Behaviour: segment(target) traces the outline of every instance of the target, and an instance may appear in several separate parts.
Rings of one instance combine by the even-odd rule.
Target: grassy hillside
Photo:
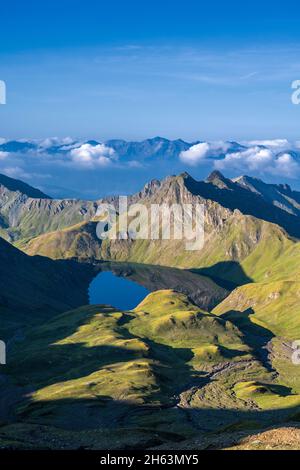
[[[182,294],[168,290],[152,293],[133,311],[125,313],[104,305],[84,307],[57,316],[41,326],[29,329],[23,339],[14,345],[6,371],[13,391],[9,396],[13,423],[1,427],[1,444],[22,447],[26,441],[35,447],[58,447],[121,448],[133,446],[146,447],[157,445],[169,445],[212,432],[228,429],[266,426],[296,416],[299,409],[299,396],[287,392],[284,385],[276,388],[272,374],[258,358],[255,351],[245,340],[245,334],[229,320],[201,311]],[[252,393],[250,384],[262,380],[279,403],[275,415],[272,411],[272,403],[263,402],[264,388]],[[0,398],[4,404],[8,399],[1,391]],[[53,436],[53,443],[46,442],[45,436]],[[280,400],[283,388],[285,393],[285,401]],[[36,433],[36,425],[41,432]]]
[[[101,242],[96,235],[96,222],[84,222],[59,231],[47,233],[35,238],[18,242],[17,246],[30,255],[43,255],[54,259],[67,258],[89,258],[131,262],[138,263],[186,268],[211,268],[210,274],[225,278],[234,282],[240,282],[241,270],[236,269],[231,262],[240,264],[246,275],[256,280],[268,274],[266,266],[270,268],[270,261],[284,255],[287,250],[291,250],[291,258],[293,258],[297,243],[292,239],[278,226],[235,211],[218,229],[207,231],[205,235],[205,243],[203,249],[199,251],[187,251],[183,240],[114,240]],[[223,262],[223,268],[218,264]]]
[[[102,243],[96,236],[96,222],[84,222],[32,238],[19,241],[18,246],[30,255],[40,254],[55,259],[76,257],[81,259],[90,258],[176,267],[194,269],[217,280],[228,282],[230,286],[246,284],[252,281],[264,282],[274,280],[288,279],[297,273],[297,261],[300,253],[299,242],[291,237],[283,228],[267,220],[275,220],[279,222],[279,213],[283,212],[283,217],[292,217],[293,221],[297,217],[272,206],[271,216],[264,219],[263,214],[268,212],[265,206],[267,202],[259,208],[258,196],[223,177],[217,176],[208,182],[197,183],[190,176],[182,175],[177,177],[170,177],[162,182],[151,185],[138,194],[129,198],[129,202],[141,202],[148,207],[152,204],[159,204],[163,202],[167,204],[184,203],[195,205],[201,203],[205,205],[205,243],[203,249],[196,251],[186,251],[185,240],[107,240]],[[236,194],[244,197],[245,201],[236,201]],[[257,214],[263,218],[254,217],[255,206]],[[48,232],[50,227],[44,227]]]
[[[252,321],[261,326],[269,329],[274,335],[283,337],[287,339],[294,339],[298,337],[300,332],[300,283],[292,281],[278,281],[274,282],[249,284],[235,289],[214,311],[214,313],[221,314],[232,311],[244,313],[250,317]]]
[[[9,366],[9,371],[26,382],[38,384],[38,388],[33,395],[33,400],[50,400],[52,396],[61,399],[71,397],[78,399],[87,397],[92,398],[99,394],[109,396],[114,399],[141,402],[163,403],[169,401],[167,394],[170,388],[174,391],[177,387],[175,378],[182,373],[183,383],[188,377],[188,369],[186,365],[194,356],[193,349],[211,345],[224,350],[224,354],[232,348],[237,355],[239,346],[242,354],[245,350],[240,333],[237,328],[217,317],[201,311],[183,295],[168,290],[152,293],[132,312],[125,313],[117,311],[110,307],[100,306],[83,307],[54,318],[42,326],[32,330],[26,336],[26,340],[19,346],[14,359],[14,366]]]
[[[269,363],[276,372],[278,381],[283,383],[296,393],[300,393],[300,385],[299,366],[292,363],[292,343],[300,337],[300,285],[298,281],[287,280],[262,283],[249,284],[236,289],[219,305],[212,311],[223,318],[230,320],[243,331],[250,336],[252,342],[263,342],[261,338],[265,337],[265,345],[267,349],[264,356],[268,356]]]
[[[46,256],[53,259],[83,258],[86,259],[101,259],[101,242],[96,235],[96,228],[97,222],[83,222],[61,230],[44,234],[32,239],[28,241],[24,240],[16,243],[16,246],[23,250],[30,256],[38,254],[42,256]]]

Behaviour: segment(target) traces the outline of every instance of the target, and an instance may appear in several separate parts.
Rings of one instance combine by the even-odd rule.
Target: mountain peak
[[[229,189],[230,185],[230,180],[227,179],[220,171],[216,170],[214,170],[208,177],[206,180],[207,183],[210,183],[220,188],[221,189]]]
[[[232,179],[233,182],[241,182],[243,181],[247,182],[251,182],[255,181],[257,182],[261,182],[265,184],[262,180],[256,177],[245,175],[239,175],[241,176]]]
[[[163,137],[159,136],[155,136],[155,137],[147,139],[146,140],[150,142],[168,142],[169,140]]]
[[[189,178],[193,179],[191,175],[187,172],[186,171],[182,173],[180,175],[178,175],[184,179],[189,179]]]
[[[215,180],[216,179],[222,180],[222,181],[226,180],[225,176],[219,171],[218,170],[214,170],[207,178],[206,182],[211,182]]]

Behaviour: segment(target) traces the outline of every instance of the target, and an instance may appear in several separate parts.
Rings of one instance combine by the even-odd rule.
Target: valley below
[[[196,182],[190,175],[184,174],[149,183],[140,193],[130,196],[128,201],[146,204],[171,203],[205,204],[205,245],[200,251],[185,251],[183,240],[99,240],[96,233],[98,201],[54,200],[34,189],[0,178],[0,335],[7,345],[7,364],[0,366],[0,448],[7,449],[217,449],[253,449],[300,448],[300,366],[293,361],[294,342],[300,339],[300,221],[299,214],[300,194],[282,185],[270,185],[245,177],[236,181],[215,172],[204,182]],[[116,204],[116,198],[109,198],[109,203]]]

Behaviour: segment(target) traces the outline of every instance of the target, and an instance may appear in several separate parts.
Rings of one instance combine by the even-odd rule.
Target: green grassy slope
[[[90,221],[92,222],[83,222],[64,229],[53,232],[49,232],[29,240],[22,240],[16,243],[16,246],[24,251],[29,255],[36,255],[36,254],[54,259],[82,258],[87,259],[101,259],[101,242],[96,235],[96,222]]]
[[[291,280],[262,282],[245,285],[236,289],[219,305],[212,312],[232,321],[246,332],[250,332],[253,338],[260,338],[265,334],[269,361],[278,376],[278,381],[291,388],[296,393],[300,393],[300,383],[299,366],[292,363],[292,345],[300,336],[300,282]],[[282,271],[285,276],[284,265]]]
[[[14,358],[14,365],[9,367],[9,371],[25,382],[39,384],[33,395],[33,400],[49,400],[53,397],[61,399],[71,397],[78,399],[105,395],[115,399],[142,402],[161,403],[169,401],[166,392],[177,387],[175,377],[181,374],[183,379],[188,372],[186,363],[194,357],[193,349],[212,345],[221,351],[223,346],[225,355],[227,350],[240,348],[242,354],[246,349],[237,328],[217,317],[201,311],[183,295],[169,290],[152,293],[133,312],[125,313],[117,311],[111,307],[99,306],[83,307],[54,318],[42,326],[32,330],[27,334],[25,342],[19,345]],[[174,370],[175,363],[179,368]]]
[[[248,280],[264,280],[267,276],[281,278],[282,274],[282,260],[288,256],[286,263],[285,271],[287,276],[293,275],[293,267],[297,270],[297,262],[295,258],[300,253],[299,244],[288,236],[281,228],[275,225],[255,218],[251,216],[245,216],[236,211],[219,229],[206,234],[205,245],[201,251],[186,251],[184,240],[121,240],[100,242],[96,234],[96,222],[82,223],[60,231],[47,233],[32,239],[19,241],[16,245],[30,255],[39,254],[53,259],[68,258],[89,258],[109,260],[186,268],[191,269],[208,268],[207,274],[213,277],[218,277],[236,284],[244,283]],[[274,265],[274,259],[278,260],[277,265],[271,266],[271,261]]]
[[[229,320],[201,311],[183,295],[170,290],[152,293],[132,312],[122,312],[104,305],[83,307],[55,317],[41,326],[27,330],[24,339],[14,345],[6,372],[18,389],[23,390],[23,398],[16,394],[17,404],[13,405],[15,425],[10,424],[1,428],[1,443],[5,446],[12,442],[14,446],[22,448],[24,439],[36,447],[77,447],[82,444],[91,448],[121,448],[132,445],[146,447],[161,444],[172,444],[211,431],[219,431],[229,426],[263,426],[296,415],[300,402],[296,394],[286,393],[284,403],[281,399],[281,389],[274,386],[271,392],[278,402],[277,415],[272,414],[272,405],[261,401],[264,389],[257,396],[240,383],[262,380],[266,383],[273,383],[272,375],[257,357],[254,350],[245,340],[244,333]],[[45,435],[54,436],[54,444],[46,444]],[[39,426],[41,433],[34,433],[35,426]]]

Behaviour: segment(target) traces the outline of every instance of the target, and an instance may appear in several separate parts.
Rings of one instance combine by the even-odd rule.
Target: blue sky
[[[113,138],[135,139],[139,140],[159,135],[172,139],[181,138],[191,142],[197,140],[237,140],[278,139],[299,140],[300,107],[291,103],[291,82],[300,78],[300,35],[299,20],[300,6],[298,2],[270,2],[254,1],[245,3],[230,1],[201,2],[196,0],[176,1],[113,1],[71,0],[44,2],[32,0],[15,0],[1,5],[0,51],[0,80],[5,80],[7,87],[7,104],[0,107],[0,137],[8,139],[43,139],[50,136],[69,137],[82,141],[93,138],[102,141]],[[156,167],[141,174],[137,169],[119,172],[116,168],[109,176],[111,190],[131,192],[155,174]],[[57,168],[50,175],[56,185],[61,186],[67,181],[69,189],[76,190],[81,185],[79,172]],[[21,162],[24,168],[16,160],[0,159],[0,170],[22,175],[30,181],[30,163]],[[85,177],[94,184],[90,194],[100,192],[99,187],[108,180],[104,168],[93,170],[85,168]],[[178,168],[166,167],[157,176],[173,172]],[[197,176],[204,176],[203,166],[193,170]],[[35,174],[37,183],[42,187],[42,180]]]
[[[252,2],[248,6],[240,2],[158,1],[65,1],[39,2],[31,0],[8,2],[1,6],[0,51],[0,78],[7,83],[7,106],[0,108],[1,134],[6,137],[45,137],[51,135],[106,139],[116,137],[132,139],[161,135],[171,138],[181,137],[185,139],[213,139],[298,138],[300,107],[291,105],[291,81],[300,78],[300,46],[299,7],[296,2]]]

